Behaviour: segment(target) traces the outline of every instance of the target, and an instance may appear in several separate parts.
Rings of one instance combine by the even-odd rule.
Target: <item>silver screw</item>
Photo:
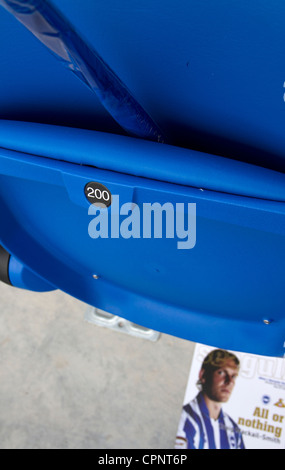
[[[271,323],[271,320],[265,319],[262,321],[267,325]]]
[[[94,279],[99,279],[99,276],[95,274],[93,276]]]

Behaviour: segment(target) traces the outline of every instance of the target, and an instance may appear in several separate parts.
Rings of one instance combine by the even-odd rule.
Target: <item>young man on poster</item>
[[[175,448],[188,449],[245,449],[240,430],[236,424],[222,409],[222,404],[228,401],[232,393],[239,370],[239,360],[235,355],[227,351],[219,349],[215,349],[206,356],[201,367],[199,374],[199,380],[197,384],[200,388],[200,392],[194,400],[184,406],[179,424]]]

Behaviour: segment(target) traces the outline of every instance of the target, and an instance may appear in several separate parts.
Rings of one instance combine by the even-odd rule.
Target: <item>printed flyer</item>
[[[175,449],[285,449],[285,358],[268,357],[232,351],[227,351],[200,344],[196,344],[176,437]]]

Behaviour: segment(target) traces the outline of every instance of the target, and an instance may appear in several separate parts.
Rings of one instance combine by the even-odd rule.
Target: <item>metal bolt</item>
[[[93,276],[94,279],[99,279],[99,276],[95,274]]]
[[[262,321],[267,325],[271,323],[272,321],[273,320],[265,319]]]

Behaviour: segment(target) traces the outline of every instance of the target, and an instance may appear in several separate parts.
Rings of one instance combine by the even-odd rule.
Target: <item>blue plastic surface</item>
[[[143,8],[140,0],[109,0],[105,3],[87,0],[53,0],[53,4],[67,19],[91,47],[95,49],[127,87],[135,98],[160,126],[169,143],[176,145],[250,162],[285,172],[284,97],[285,74],[282,48],[285,38],[284,24],[285,4],[279,1],[273,4],[267,0],[226,0],[201,2],[190,0],[166,0],[162,1],[144,0]],[[120,133],[120,128],[105,110],[96,95],[56,59],[39,40],[5,10],[0,8],[0,83],[0,118],[54,124]]]
[[[121,130],[104,108],[96,95],[49,53],[46,47],[4,9],[0,9],[1,77],[0,104],[0,204],[0,242],[22,266],[40,279],[90,304],[154,329],[188,339],[230,349],[277,356],[284,355],[285,327],[284,305],[285,253],[285,214],[284,191],[285,156],[284,113],[284,60],[283,56],[285,5],[280,2],[273,4],[265,0],[204,2],[167,0],[160,2],[131,0],[99,2],[71,0],[54,0],[53,4],[85,42],[104,59],[134,97],[160,126],[172,146],[156,144],[120,136]],[[177,250],[177,239],[92,239],[88,234],[88,227],[92,219],[84,192],[85,185],[91,181],[98,181],[120,196],[120,202],[147,203],[197,203],[197,240],[194,249]],[[25,283],[17,271],[11,264],[11,277],[25,288]],[[38,124],[53,124],[48,129]]]
[[[68,70],[75,74],[86,85],[97,94],[100,100],[109,112],[128,134],[134,135],[143,138],[158,141],[163,141],[162,133],[150,117],[134,98],[126,87],[95,50],[90,47],[80,36],[62,14],[47,0],[0,0],[0,4],[5,8],[46,46]]]
[[[56,288],[41,278],[39,276],[24,265],[17,259],[11,255],[9,263],[9,278],[12,286],[19,288],[36,292],[46,292],[51,291],[56,289]]]
[[[108,135],[97,132],[31,123],[4,121],[0,121],[0,147],[35,155],[47,157],[119,172],[151,179],[233,194],[276,201],[285,202],[285,174],[244,163],[195,151],[178,148],[173,146],[156,144],[122,136]]]
[[[1,229],[1,242],[5,248],[41,277],[60,289],[88,303],[154,329],[185,338],[233,349],[278,356],[283,355],[285,324],[284,312],[285,228],[285,203],[209,191],[125,174],[2,149],[0,153],[0,217],[7,222]],[[89,213],[89,204],[84,193],[85,185],[91,181],[98,181],[120,196],[120,203],[133,202],[141,206],[146,203],[197,203],[197,244],[191,250],[177,250],[177,239],[133,238],[89,238],[88,227],[93,217]],[[269,325],[265,325],[263,319],[273,320]],[[100,279],[93,279],[95,273]]]

